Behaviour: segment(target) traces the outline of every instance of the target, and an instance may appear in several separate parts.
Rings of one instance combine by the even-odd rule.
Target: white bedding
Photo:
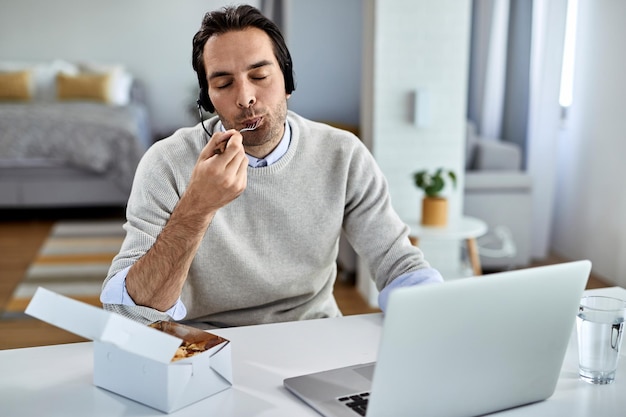
[[[130,190],[136,166],[141,156],[151,142],[146,109],[142,105],[112,106],[100,103],[80,102],[56,102],[52,103],[0,103],[0,168],[12,166],[21,166],[64,165],[110,176],[123,190]]]

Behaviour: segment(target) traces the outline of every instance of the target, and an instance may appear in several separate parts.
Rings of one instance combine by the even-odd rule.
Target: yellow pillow
[[[31,72],[28,70],[21,70],[23,71],[9,72],[0,72],[0,100],[6,101],[13,100],[28,101],[31,97],[30,84],[31,86]]]
[[[109,90],[110,74],[80,74],[75,76],[59,73],[56,80],[57,84],[57,98],[60,100],[88,100],[110,103]]]

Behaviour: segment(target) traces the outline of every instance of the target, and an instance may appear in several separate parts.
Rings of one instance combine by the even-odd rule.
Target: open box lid
[[[179,338],[141,324],[123,316],[72,299],[43,288],[39,287],[29,304],[25,312],[29,315],[88,339],[112,344],[126,351],[163,363],[169,364],[176,351],[183,341]]]

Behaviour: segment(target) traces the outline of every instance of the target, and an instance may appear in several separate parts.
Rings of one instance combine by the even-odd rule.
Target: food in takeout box
[[[205,332],[196,328],[169,321],[158,321],[148,325],[151,327],[169,334],[183,340],[182,343],[172,359],[172,362],[194,356],[222,343],[227,340],[210,333]]]

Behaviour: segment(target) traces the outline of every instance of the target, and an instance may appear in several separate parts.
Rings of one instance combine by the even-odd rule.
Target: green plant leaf
[[[448,176],[453,187],[456,188],[457,176],[452,170],[445,170],[442,168],[437,168],[432,175],[426,170],[422,170],[418,171],[413,174],[414,182],[416,186],[424,191],[427,196],[432,197],[438,197],[446,185],[445,178],[446,174]]]
[[[443,189],[445,185],[443,178],[439,175],[437,176],[432,177],[430,185],[428,186],[424,189],[425,193],[430,197],[436,197]]]

